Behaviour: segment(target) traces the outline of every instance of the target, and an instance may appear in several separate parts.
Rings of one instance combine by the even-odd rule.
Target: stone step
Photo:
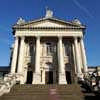
[[[61,87],[66,88],[77,87],[77,85],[32,85],[27,84],[23,85],[15,85],[14,88],[18,87],[16,88],[20,87],[18,88],[22,87],[20,88],[24,87],[22,88],[34,88],[32,87],[36,88],[34,87],[39,88],[48,88],[52,87],[50,88],[55,87],[60,88]]]
[[[44,100],[48,100],[48,96],[46,95],[37,96],[33,96],[27,95],[23,96],[19,95],[21,96],[3,96],[0,100],[42,100],[40,99]]]
[[[35,96],[25,95],[27,96],[16,96],[6,97],[2,97],[2,99],[0,99],[1,100],[42,100],[40,99],[45,100],[83,100],[83,98],[78,96],[71,96],[73,95],[67,96],[46,96],[48,95]]]
[[[44,91],[36,91],[38,90],[34,91],[36,90],[32,91],[25,91],[17,90],[19,91],[10,92],[13,94],[18,93],[22,94],[23,93],[34,93],[32,94],[38,93],[39,94],[44,93],[48,93],[51,92],[46,90]],[[66,94],[64,93],[69,94],[80,94],[79,90],[78,92],[72,91],[68,90],[70,91],[56,91],[59,95],[59,93]]]
[[[60,87],[64,86],[62,87],[66,86],[65,87],[75,86],[75,84],[62,85],[55,84],[51,84],[47,85],[48,84],[44,85],[46,84],[37,84],[39,85],[31,84],[22,84],[20,85],[18,84],[14,87],[18,86],[21,87],[19,86],[23,87],[27,86],[32,87],[40,86],[39,87],[41,86],[48,87],[54,86],[55,88],[56,86],[58,87],[62,86]],[[76,85],[77,87],[77,84]]]
[[[9,92],[12,94],[18,94],[16,93],[23,94],[21,93],[28,94],[26,93],[30,94],[28,93],[39,94],[46,94],[53,90],[54,91],[58,93],[59,94],[76,94],[74,93],[80,94],[80,90],[75,90],[77,91],[71,90],[65,90],[61,89],[63,90],[53,89],[42,89],[44,90],[40,89],[41,90],[37,89],[39,90],[32,89],[34,90],[26,89],[28,90],[24,89],[26,90],[18,89],[14,91]]]
[[[28,92],[33,91],[33,92],[36,91],[44,91],[42,92],[49,91],[53,91],[51,90],[60,91],[66,91],[64,92],[70,91],[74,91],[76,89],[55,89],[57,88],[49,89],[38,89],[34,88],[36,89],[32,88],[34,89],[17,89],[11,90],[11,92],[18,91],[30,91]],[[81,90],[77,90],[75,91],[79,91]]]
[[[1,98],[0,96],[0,100],[42,100],[40,99],[45,100],[82,100],[82,96],[83,96],[80,90],[80,86],[78,85],[16,85],[11,89],[10,93],[6,94],[4,94]]]
[[[14,86],[12,90],[19,90],[17,89],[26,90],[30,90],[28,89],[32,90],[35,89],[36,90],[40,90],[51,89],[55,88],[53,89],[64,90],[72,90],[76,89],[77,90],[76,88],[80,88],[77,86],[78,87],[75,86],[71,86],[73,87],[69,86],[66,86],[62,87],[64,86],[60,86],[56,87],[58,86],[54,87],[55,86],[51,87],[49,87],[45,86],[47,87],[43,86],[32,86],[34,87],[30,86],[24,86],[26,87],[20,86],[15,86],[15,88]]]
[[[22,92],[16,92],[18,93],[13,93],[5,94],[9,96],[16,95],[47,95],[51,93],[45,92],[33,92],[27,93],[29,92],[24,92],[20,93]],[[63,92],[56,92],[57,95],[81,95],[81,93],[77,93],[67,92],[69,93]]]

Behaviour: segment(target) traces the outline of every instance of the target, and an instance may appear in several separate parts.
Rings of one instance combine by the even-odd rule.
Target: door
[[[45,83],[48,84],[53,84],[53,71],[46,71],[45,78]]]
[[[71,75],[70,71],[66,71],[66,80],[68,84],[71,84]]]
[[[26,84],[32,84],[33,76],[33,72],[32,71],[28,71],[27,74],[27,80]]]

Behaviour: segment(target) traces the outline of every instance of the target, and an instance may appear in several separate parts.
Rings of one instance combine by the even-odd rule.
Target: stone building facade
[[[15,38],[13,53],[12,57],[11,68],[11,73],[15,73],[20,74],[20,84],[69,84],[75,81],[77,76],[77,78],[82,78],[87,72],[87,64],[85,51],[83,39],[84,38],[84,34],[85,26],[81,24],[81,22],[77,19],[74,20],[70,22],[61,20],[58,19],[53,16],[53,12],[49,10],[47,10],[44,18],[39,19],[27,22],[21,18],[18,21],[13,27],[13,34]]]

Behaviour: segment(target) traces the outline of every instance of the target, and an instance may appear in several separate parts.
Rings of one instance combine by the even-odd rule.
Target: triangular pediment
[[[18,25],[13,26],[15,27],[20,28],[82,28],[78,25],[76,25],[70,22],[65,22],[65,21],[52,18],[47,18],[49,19],[43,19],[32,21]]]
[[[31,24],[30,26],[35,27],[66,27],[66,24],[63,24],[59,22],[54,22],[50,20],[44,20],[46,21],[42,21]]]

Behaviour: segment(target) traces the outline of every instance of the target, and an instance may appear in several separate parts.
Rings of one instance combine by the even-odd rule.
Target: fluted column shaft
[[[19,56],[18,67],[18,73],[21,73],[19,74],[23,73],[23,69],[24,57],[24,51],[25,41],[24,43],[25,37],[21,37],[20,46]]]
[[[77,74],[79,78],[82,73],[81,70],[80,57],[78,44],[78,38],[76,37],[74,37],[74,41],[75,51],[76,61],[77,73]]]
[[[64,61],[63,48],[62,37],[58,37],[58,58],[59,72],[59,84],[67,84],[66,80],[65,69]]]
[[[35,62],[35,72],[38,73],[40,72],[40,37],[37,37],[36,42],[36,49]]]
[[[16,67],[17,61],[18,49],[18,39],[19,41],[18,37],[15,37],[15,41],[14,46],[12,59],[11,66],[11,73],[15,73],[16,68],[17,66]]]
[[[58,58],[59,62],[59,72],[64,72],[65,71],[64,68],[64,61],[63,48],[62,41],[62,37],[59,37],[58,44],[58,51],[59,49],[58,54],[59,52],[58,56],[59,54],[59,60]]]
[[[35,71],[33,75],[33,80],[32,84],[41,84],[41,79],[40,66],[40,49],[41,51],[40,46],[40,37],[36,37],[36,49],[35,62]]]
[[[80,42],[82,54],[82,59],[84,72],[85,74],[87,71],[87,62],[85,50],[83,39],[83,37],[81,37]]]

